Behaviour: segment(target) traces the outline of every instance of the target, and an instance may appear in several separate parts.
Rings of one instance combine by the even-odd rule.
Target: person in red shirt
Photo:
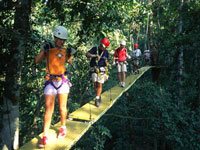
[[[118,65],[117,66],[118,74],[119,84],[121,87],[125,87],[125,83],[127,68],[127,58],[131,58],[130,57],[127,52],[127,51],[126,47],[125,49],[126,43],[123,39],[120,43],[120,47],[119,47],[115,50],[114,57],[114,64]]]

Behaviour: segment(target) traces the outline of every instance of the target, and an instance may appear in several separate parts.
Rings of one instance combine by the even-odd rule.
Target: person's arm
[[[74,54],[78,51],[74,49],[75,48],[70,47],[68,48],[67,49],[67,63],[72,64],[73,62]]]
[[[86,53],[86,57],[89,58],[94,58],[98,57],[97,53],[98,47],[94,47],[92,48]]]
[[[109,54],[107,50],[107,53],[104,60],[105,60],[106,65],[108,68],[109,64]]]
[[[86,55],[87,58],[94,58],[99,56],[96,54],[92,54],[89,52],[87,52]]]
[[[37,56],[36,55],[34,60],[35,64],[36,64],[40,63],[45,57],[45,53],[42,49],[39,54]]]
[[[67,63],[72,64],[73,60],[73,55],[69,54],[68,56]]]
[[[118,55],[117,50],[116,48],[114,55],[113,59],[114,57],[114,61],[118,60]]]
[[[126,57],[129,59],[131,59],[131,57],[128,53],[126,48]]]
[[[96,52],[95,53],[96,50],[94,46],[93,48],[89,50],[86,54],[86,57],[89,58],[96,58],[98,62],[100,59],[102,57],[97,54],[95,54]]]
[[[127,52],[126,57],[129,59],[131,59],[131,57]]]

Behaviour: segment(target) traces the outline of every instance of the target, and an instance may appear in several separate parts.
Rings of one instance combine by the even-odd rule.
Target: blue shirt
[[[106,66],[106,62],[109,58],[109,54],[107,50],[103,50],[102,52],[102,50],[97,47],[99,46],[97,46],[92,48],[88,51],[91,55],[92,54],[98,55],[97,54],[102,57],[99,59],[101,60],[97,61],[97,58],[92,58],[90,62],[90,66],[92,67],[96,66],[101,67],[105,67]]]

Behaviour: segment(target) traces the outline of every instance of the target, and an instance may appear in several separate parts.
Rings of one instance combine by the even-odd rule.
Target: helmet
[[[110,43],[111,42],[107,39],[109,38],[104,38],[102,39],[101,39],[100,43],[105,47],[109,47]]]
[[[126,41],[122,40],[120,43],[120,45],[126,46],[124,45],[126,45]]]
[[[138,48],[139,46],[136,42],[134,45],[134,48]]]
[[[56,26],[53,32],[53,35],[58,38],[66,40],[67,38],[67,29],[65,27],[61,26],[57,26],[57,28]]]

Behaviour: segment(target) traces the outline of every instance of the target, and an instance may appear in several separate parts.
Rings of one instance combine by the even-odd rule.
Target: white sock
[[[99,99],[101,97],[97,96],[96,95],[96,99]]]
[[[64,125],[62,126],[61,127],[61,128],[66,129],[66,126]]]

